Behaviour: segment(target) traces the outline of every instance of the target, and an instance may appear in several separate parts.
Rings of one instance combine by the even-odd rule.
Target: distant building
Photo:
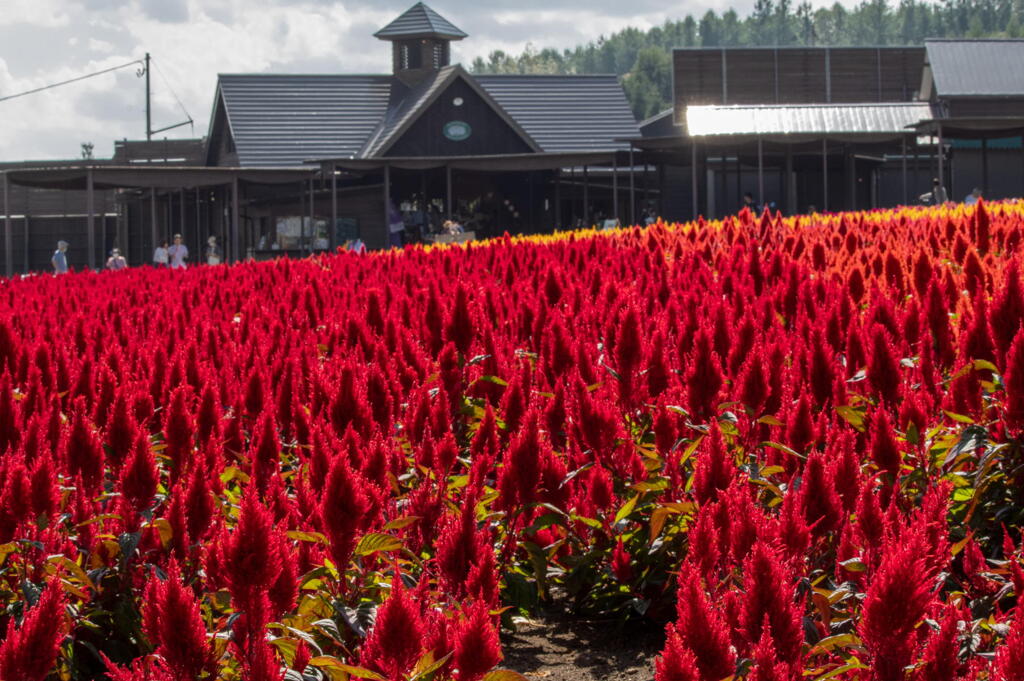
[[[197,253],[210,235],[218,237],[229,261],[327,251],[358,238],[370,248],[434,239],[444,220],[454,220],[475,237],[642,221],[655,215],[675,220],[735,213],[745,193],[786,213],[874,208],[914,202],[940,176],[952,197],[961,198],[977,185],[988,198],[1024,195],[1024,40],[934,40],[921,47],[686,48],[674,50],[674,108],[637,124],[618,78],[611,75],[476,75],[451,62],[452,44],[469,36],[422,2],[374,34],[391,48],[392,72],[378,75],[224,74],[218,78],[208,134],[204,140],[119,143],[112,160],[1,164],[4,271],[45,269],[56,237],[70,241],[72,265],[98,267],[115,245],[135,264],[148,263],[155,244],[177,231]]]
[[[633,141],[645,160],[657,159],[658,210],[669,219],[688,219],[698,214],[713,217],[735,212],[749,191],[759,204],[770,203],[787,214],[815,210],[850,210],[913,203],[919,194],[929,191],[932,178],[942,176],[951,196],[960,198],[976,185],[992,198],[1024,194],[1024,163],[1020,137],[1024,130],[1024,40],[929,40],[924,47],[839,48],[820,47],[675,49],[674,54],[674,108],[641,123],[641,138]]]

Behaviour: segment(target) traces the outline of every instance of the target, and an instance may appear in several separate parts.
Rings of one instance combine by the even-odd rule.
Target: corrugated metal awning
[[[34,187],[71,190],[83,190],[87,188],[88,174],[92,174],[95,189],[146,188],[174,189],[213,186],[229,184],[235,180],[251,184],[284,184],[303,181],[316,173],[315,169],[300,168],[252,169],[253,168],[146,166],[83,165],[76,167],[67,166],[27,168],[4,171],[12,184]]]
[[[603,165],[611,166],[620,155],[615,152],[586,152],[582,153],[542,153],[472,156],[444,157],[405,157],[316,159],[308,162],[320,164],[326,173],[333,168],[358,172],[379,170],[386,167],[408,170],[427,170],[447,167],[456,170],[465,170],[483,172],[509,172],[549,170],[564,168]]]
[[[928,103],[893,103],[889,104],[691,106],[686,109],[687,133],[694,138],[735,137],[739,136],[784,141],[823,137],[880,140],[908,135],[910,127],[934,116]]]

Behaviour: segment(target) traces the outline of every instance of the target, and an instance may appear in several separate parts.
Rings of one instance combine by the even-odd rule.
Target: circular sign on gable
[[[472,132],[471,126],[467,123],[462,121],[450,121],[444,125],[443,132],[446,138],[452,141],[463,141],[467,139],[471,136]]]

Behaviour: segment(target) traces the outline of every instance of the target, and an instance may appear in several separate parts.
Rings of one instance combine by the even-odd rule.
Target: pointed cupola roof
[[[413,38],[437,38],[445,40],[460,40],[469,36],[424,3],[418,2],[396,19],[374,34],[377,38],[384,40],[399,40]]]

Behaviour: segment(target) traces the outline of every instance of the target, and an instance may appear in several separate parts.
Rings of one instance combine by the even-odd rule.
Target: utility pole
[[[146,137],[147,141],[151,141],[152,134],[151,119],[151,100],[150,77],[150,55],[147,51],[145,55],[145,66],[146,106]]]

